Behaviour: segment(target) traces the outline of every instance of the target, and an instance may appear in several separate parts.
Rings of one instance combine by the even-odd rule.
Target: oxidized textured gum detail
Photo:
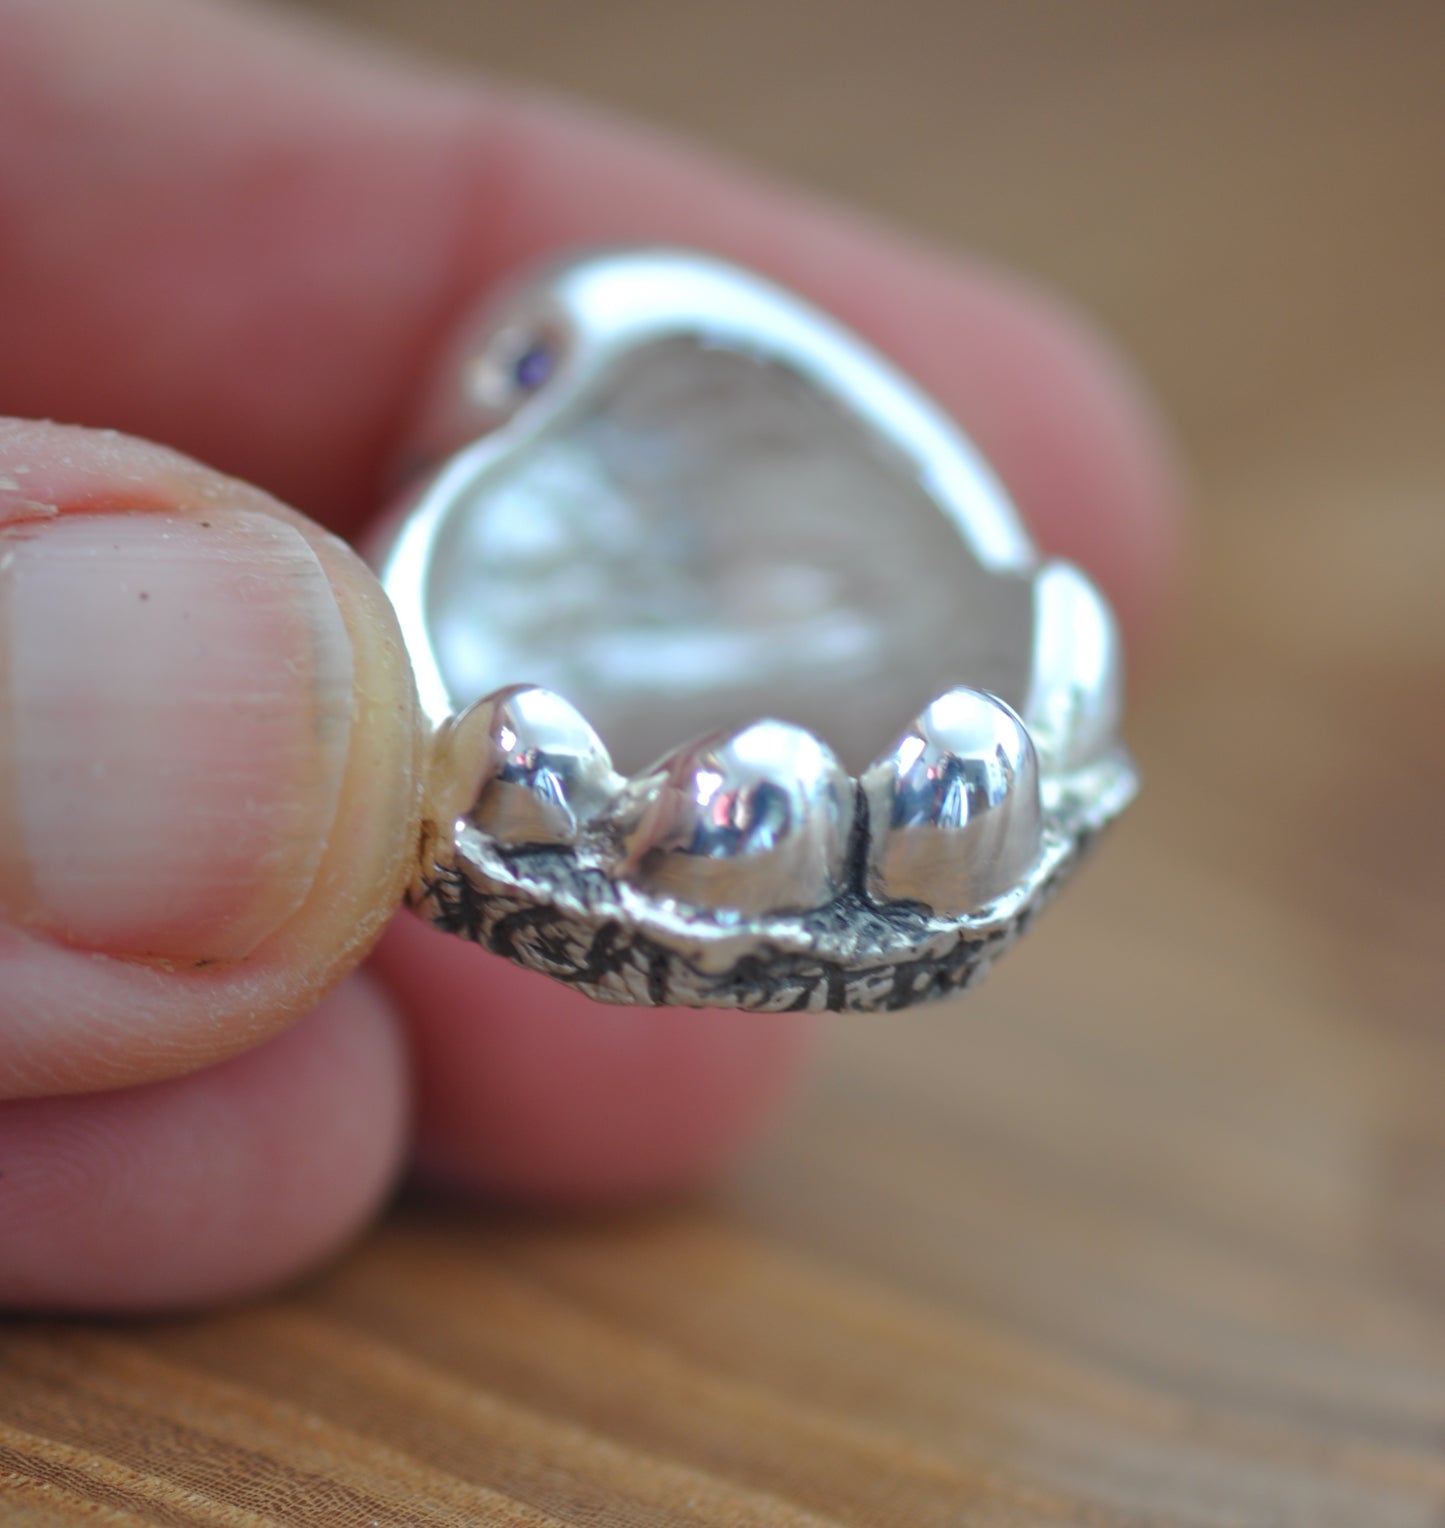
[[[776,1011],[885,1011],[946,997],[971,986],[1019,935],[1069,874],[1093,839],[1133,798],[1137,778],[1122,750],[1100,762],[1046,814],[1043,856],[1022,885],[978,916],[940,919],[914,904],[877,904],[853,889],[813,912],[731,923],[715,915],[662,903],[648,905],[589,861],[587,850],[545,848],[509,852],[474,832],[462,844],[436,839],[411,891],[411,904],[435,925],[603,1002]],[[862,824],[856,859],[866,850],[866,826]]]

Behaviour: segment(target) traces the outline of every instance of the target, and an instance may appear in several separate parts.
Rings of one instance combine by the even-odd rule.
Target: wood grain
[[[831,1023],[818,1081],[778,1138],[714,1201],[618,1223],[515,1222],[436,1202],[406,1205],[339,1266],[268,1304],[204,1319],[148,1325],[13,1323],[0,1328],[0,1520],[7,1524],[765,1525],[1422,1528],[1445,1524],[1445,616],[1445,91],[1439,89],[1445,10],[1423,5],[953,3],[668,5],[664,0],[411,0],[332,0],[323,8],[410,33],[421,44],[638,109],[959,245],[970,244],[1057,282],[1120,334],[1158,384],[1201,485],[1196,584],[1133,715],[1147,792],[1093,868],[965,1008]]]

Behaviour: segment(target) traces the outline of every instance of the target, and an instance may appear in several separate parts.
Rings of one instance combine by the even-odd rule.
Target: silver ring
[[[1122,645],[1107,602],[1073,565],[1040,560],[1000,484],[960,430],[902,374],[836,323],[762,279],[700,253],[639,248],[589,254],[549,268],[514,290],[457,365],[454,385],[433,411],[434,436],[447,456],[417,487],[382,566],[433,731],[427,817],[411,901],[432,922],[604,1001],[771,1010],[897,1010],[963,989],[1010,943],[1138,786],[1119,739]]]

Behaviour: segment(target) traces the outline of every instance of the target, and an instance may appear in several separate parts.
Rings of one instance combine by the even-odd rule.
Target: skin
[[[32,918],[0,874],[0,1305],[103,1310],[169,1309],[238,1296],[282,1280],[336,1249],[371,1216],[406,1163],[484,1196],[558,1205],[613,1203],[679,1190],[717,1172],[785,1099],[807,1039],[797,1017],[605,1009],[393,913],[416,826],[420,734],[408,675],[386,604],[365,566],[330,531],[355,541],[384,509],[392,465],[415,448],[428,377],[493,284],[530,258],[586,242],[659,239],[707,247],[773,274],[849,322],[934,392],[990,456],[1043,546],[1089,567],[1114,601],[1135,648],[1150,637],[1175,561],[1182,494],[1151,409],[1120,363],[1079,318],[1014,278],[931,251],[641,130],[493,83],[434,75],[280,15],[183,0],[0,0],[0,413],[73,423],[0,429],[0,473],[24,465],[25,496],[70,515],[118,505],[138,513],[272,516],[299,529],[325,571],[355,649],[355,700],[339,822],[311,891],[260,918],[254,947],[205,964],[81,946]],[[25,511],[0,492],[0,541]],[[197,930],[177,927],[174,948],[195,951]],[[0,848],[20,831],[0,807]]]

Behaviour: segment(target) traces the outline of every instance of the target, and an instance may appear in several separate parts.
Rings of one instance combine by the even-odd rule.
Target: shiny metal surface
[[[897,1008],[958,989],[981,972],[1135,791],[1135,774],[1117,739],[1122,697],[1122,646],[1108,605],[1078,569],[1038,560],[1005,493],[967,440],[907,379],[834,322],[758,277],[689,251],[639,249],[578,256],[516,286],[464,348],[430,405],[426,435],[443,462],[419,487],[382,568],[436,733],[431,798],[441,832],[419,867],[413,900],[438,923],[606,1000],[752,1007]]]
[[[861,776],[870,816],[868,889],[877,899],[917,901],[939,914],[958,914],[984,907],[1013,888],[1039,856],[1043,839],[1037,754],[1021,719],[998,698],[962,687],[942,695],[928,707],[888,753]]]
[[[506,687],[469,708],[450,728],[447,765],[457,780],[469,782],[468,801],[457,816],[507,846],[573,844],[583,825],[611,804],[623,781],[612,768],[608,752],[586,719],[566,700],[538,686]]]
[[[1057,561],[1045,565],[1034,578],[1035,619],[1032,672],[1022,714],[1045,770],[1062,773],[1078,769],[1100,757],[1117,743],[1123,704],[1124,673],[1122,640],[1112,611],[1088,578],[1073,565]]]
[[[589,716],[622,768],[636,769],[686,737],[775,715],[818,731],[855,770],[933,696],[963,676],[1022,703],[1031,612],[1027,540],[986,467],[913,386],[830,321],[763,281],[704,256],[662,251],[609,252],[556,269],[522,288],[497,316],[497,330],[456,366],[454,394],[473,403],[431,432],[436,445],[460,446],[420,497],[387,560],[385,577],[415,661],[422,703],[435,723],[519,677],[565,694]],[[545,382],[524,389],[515,378],[533,335],[552,358]],[[491,432],[467,445],[456,432],[485,425]],[[960,600],[976,613],[966,629],[955,619]]]
[[[714,735],[680,749],[633,783],[631,797],[622,814],[620,877],[659,896],[710,909],[751,914],[809,910],[831,901],[842,889],[854,813],[854,784],[830,750],[806,730],[779,721],[763,720],[730,735]]]

